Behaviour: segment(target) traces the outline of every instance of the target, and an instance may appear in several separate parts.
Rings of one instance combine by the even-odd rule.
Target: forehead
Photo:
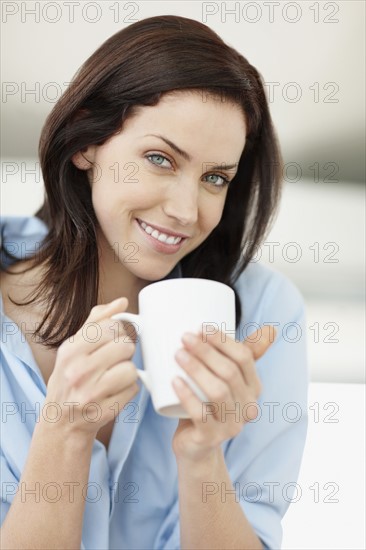
[[[228,163],[238,161],[245,144],[246,129],[245,116],[240,105],[227,101],[223,101],[220,97],[211,96],[199,90],[181,90],[165,93],[156,106],[137,106],[134,114],[131,118],[126,120],[126,127],[136,138],[141,139],[147,134],[156,134],[163,135],[186,151],[197,161],[216,162],[220,161]]]

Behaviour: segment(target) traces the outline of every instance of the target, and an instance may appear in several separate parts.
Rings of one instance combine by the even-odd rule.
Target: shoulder
[[[48,230],[46,224],[41,220],[35,216],[2,216],[0,222],[1,231],[2,237],[12,235],[40,235],[42,236],[47,233]]]
[[[48,234],[48,229],[45,223],[35,216],[2,216],[0,222],[0,240],[1,262],[3,266],[8,267],[14,261],[8,256],[7,252],[19,259],[23,259],[39,247],[44,238]]]
[[[234,286],[240,297],[242,306],[242,321],[246,322],[256,319],[261,320],[269,315],[274,314],[284,319],[300,318],[304,315],[305,307],[304,297],[299,289],[291,279],[281,272],[270,266],[257,262],[255,263],[250,263],[239,277]]]
[[[236,337],[242,342],[263,326],[274,326],[277,334],[267,352],[255,363],[263,384],[263,395],[264,401],[290,401],[295,399],[304,409],[307,397],[307,389],[310,377],[308,358],[307,314],[303,295],[297,287],[286,275],[267,265],[257,263],[251,264],[240,276],[235,286],[240,296],[242,309],[242,315],[240,323],[236,331]]]

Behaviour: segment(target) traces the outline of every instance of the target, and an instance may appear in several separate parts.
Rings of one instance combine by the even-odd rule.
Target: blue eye
[[[146,158],[153,164],[160,167],[166,168],[163,164],[164,160],[165,160],[171,164],[171,162],[168,158],[161,154],[150,154],[145,157]],[[217,183],[208,181],[208,182],[212,187],[219,188],[223,188],[229,184],[230,180],[226,177],[220,174],[210,174],[204,177],[209,178],[210,178],[214,177],[223,179],[221,180],[224,182],[218,185]],[[160,159],[162,160],[157,162],[155,161],[151,160],[149,160],[154,157]]]
[[[146,158],[150,159],[152,157],[156,157],[161,159],[166,160],[169,162],[171,162],[165,156],[158,154],[151,154],[146,156]],[[156,165],[161,166],[162,166],[162,163],[160,162],[149,161]]]
[[[217,174],[211,174],[205,177],[208,177],[206,178],[214,177],[218,177],[222,179],[224,183],[220,185],[215,185],[215,183],[211,182],[215,187],[223,187],[229,184],[230,182],[231,181],[227,178],[221,175]]]

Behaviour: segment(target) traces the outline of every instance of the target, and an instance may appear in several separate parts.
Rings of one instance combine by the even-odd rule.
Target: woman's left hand
[[[172,447],[177,459],[187,459],[191,461],[204,460],[214,454],[222,442],[238,435],[245,423],[256,418],[258,414],[256,401],[261,393],[261,384],[255,370],[255,360],[260,358],[274,341],[276,332],[274,326],[262,326],[244,341],[236,341],[221,331],[211,334],[196,333],[190,342],[184,335],[182,339],[184,347],[176,353],[175,357],[178,363],[187,374],[202,390],[209,399],[205,403],[201,401],[181,377],[176,377],[173,381],[173,386],[184,408],[191,417],[188,419],[180,419],[178,426],[173,438]],[[181,380],[181,388],[175,381]]]

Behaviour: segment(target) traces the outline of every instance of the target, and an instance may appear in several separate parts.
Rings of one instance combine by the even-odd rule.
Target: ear
[[[78,169],[83,170],[88,170],[92,168],[93,156],[93,152],[92,147],[88,147],[79,151],[72,156],[71,159],[73,163]]]

